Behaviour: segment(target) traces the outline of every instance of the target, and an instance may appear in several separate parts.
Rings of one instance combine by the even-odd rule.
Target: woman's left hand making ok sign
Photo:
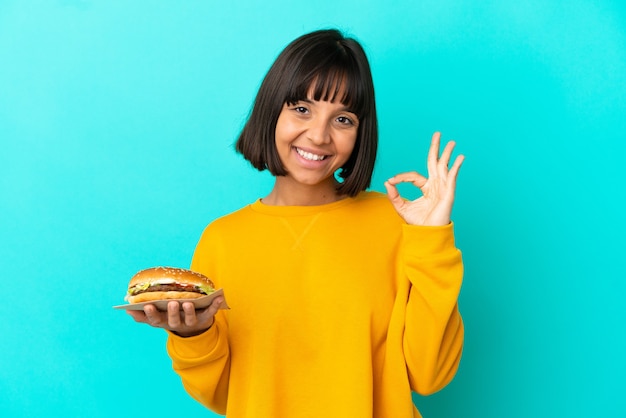
[[[440,144],[440,133],[436,132],[432,138],[427,160],[428,178],[416,172],[407,172],[396,175],[385,182],[388,197],[399,214],[408,224],[424,226],[441,226],[449,224],[455,195],[456,181],[458,172],[464,159],[463,155],[457,156],[453,164],[449,167],[451,156],[455,145],[453,141],[448,142],[439,158]],[[410,182],[421,190],[422,196],[412,201],[401,197],[396,186],[404,182]]]

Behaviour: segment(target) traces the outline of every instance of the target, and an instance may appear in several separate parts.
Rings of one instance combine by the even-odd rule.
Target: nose
[[[310,122],[307,131],[307,137],[312,143],[317,145],[326,144],[330,142],[330,137],[329,126],[327,122],[321,118],[316,118]]]

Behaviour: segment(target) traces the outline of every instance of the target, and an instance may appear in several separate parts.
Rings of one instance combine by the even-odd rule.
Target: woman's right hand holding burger
[[[182,305],[182,310],[179,302],[175,300],[170,301],[167,306],[167,312],[159,311],[154,304],[146,304],[143,311],[139,311],[127,310],[126,312],[133,317],[136,322],[145,323],[154,327],[166,329],[181,337],[189,337],[201,334],[209,329],[213,324],[215,315],[224,301],[223,296],[217,296],[208,307],[200,310],[196,310],[192,302],[184,302]]]

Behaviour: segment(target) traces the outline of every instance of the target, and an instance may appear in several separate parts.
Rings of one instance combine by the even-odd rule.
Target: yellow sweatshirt
[[[212,328],[199,336],[184,338],[169,334],[167,346],[173,365],[189,394],[212,410],[229,418],[333,418],[404,418],[421,416],[412,403],[411,391],[429,394],[441,389],[453,378],[460,360],[463,343],[463,326],[457,303],[463,272],[460,250],[455,248],[452,224],[441,227],[422,227],[406,225],[382,193],[364,192],[355,197],[325,205],[308,207],[268,206],[258,201],[211,223],[204,232],[196,248],[191,268],[208,276],[224,291],[230,310],[219,312]]]

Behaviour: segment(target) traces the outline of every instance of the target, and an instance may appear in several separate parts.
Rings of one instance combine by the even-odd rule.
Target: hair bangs
[[[295,82],[291,85],[295,87],[288,90],[285,103],[292,104],[302,100],[328,101],[332,102],[339,101],[360,118],[368,113],[366,95],[363,88],[363,76],[359,73],[357,64],[349,61],[345,55],[333,60],[331,56],[326,60],[311,62],[311,66],[302,65],[298,74],[294,74]]]

